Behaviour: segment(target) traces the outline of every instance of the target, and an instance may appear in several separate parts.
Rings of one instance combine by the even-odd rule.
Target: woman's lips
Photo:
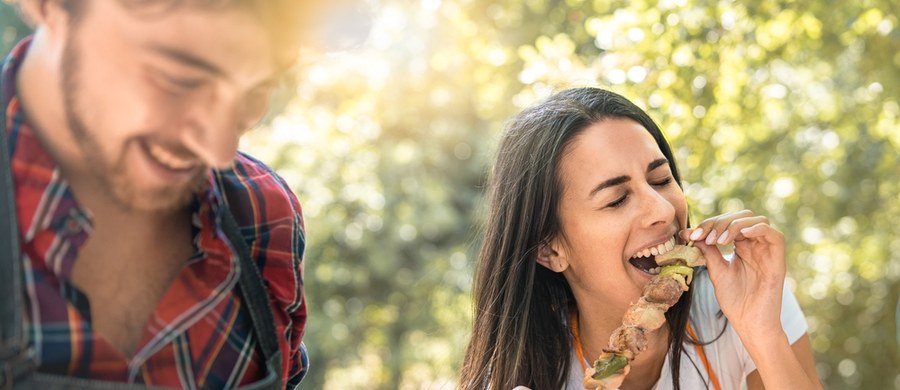
[[[656,256],[667,253],[675,247],[676,243],[675,237],[671,237],[670,239],[663,243],[648,247],[640,251],[631,258],[629,259],[629,263],[633,266],[646,274],[655,275],[659,273],[659,266],[655,260]]]

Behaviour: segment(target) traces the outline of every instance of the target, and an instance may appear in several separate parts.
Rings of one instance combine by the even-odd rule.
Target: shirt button
[[[81,233],[82,231],[81,225],[79,224],[77,220],[73,219],[68,219],[66,223],[66,231],[71,235],[73,235]]]

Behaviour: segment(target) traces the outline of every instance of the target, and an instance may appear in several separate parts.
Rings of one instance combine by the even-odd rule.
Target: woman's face
[[[686,204],[683,192],[675,181],[667,160],[648,131],[641,124],[629,119],[607,119],[589,126],[569,144],[560,162],[559,172],[562,189],[559,210],[561,233],[551,241],[550,248],[557,261],[555,271],[562,271],[579,301],[586,299],[607,308],[619,308],[623,311],[640,296],[642,289],[652,276],[629,261],[635,256],[662,245],[673,239],[675,233],[686,226]]]

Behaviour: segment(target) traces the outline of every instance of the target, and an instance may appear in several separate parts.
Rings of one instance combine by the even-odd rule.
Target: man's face
[[[255,19],[237,9],[209,10],[185,6],[163,12],[151,13],[124,7],[120,1],[91,1],[78,21],[69,25],[60,67],[66,120],[77,144],[75,148],[85,165],[78,171],[88,172],[120,206],[130,210],[163,211],[183,207],[204,183],[208,168],[228,168],[235,156],[239,138],[263,114],[278,66],[267,32]]]

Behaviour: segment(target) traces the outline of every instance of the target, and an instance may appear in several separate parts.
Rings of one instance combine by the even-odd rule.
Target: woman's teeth
[[[636,258],[655,256],[663,254],[668,252],[674,248],[675,244],[675,238],[673,237],[666,242],[653,247],[647,248],[639,252],[632,257]]]

